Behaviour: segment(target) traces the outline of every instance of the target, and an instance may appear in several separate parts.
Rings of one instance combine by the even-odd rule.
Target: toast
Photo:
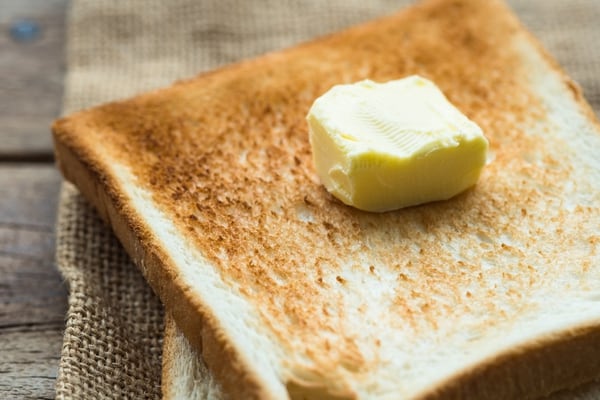
[[[214,378],[206,366],[201,356],[191,346],[168,312],[165,319],[164,341],[162,359],[162,372],[161,387],[163,400],[221,400],[225,398],[219,385],[215,382]],[[600,382],[591,381],[574,388],[564,389],[543,397],[543,400],[597,400],[600,396]]]
[[[429,0],[404,12],[290,49],[236,64],[166,88],[71,115],[53,125],[57,162],[66,178],[74,182],[110,225],[193,347],[199,351],[225,398],[430,398],[535,398],[600,377],[600,231],[600,163],[594,150],[600,147],[600,126],[579,91],[500,0]],[[313,168],[304,117],[313,100],[334,84],[367,79],[386,81],[417,73],[436,82],[455,105],[484,129],[494,156],[475,188],[450,200],[383,214],[361,212],[337,202],[321,187]]]

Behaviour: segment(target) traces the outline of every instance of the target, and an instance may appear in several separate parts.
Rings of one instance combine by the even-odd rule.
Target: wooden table
[[[61,177],[53,165],[52,148],[49,124],[60,113],[64,73],[65,19],[67,0],[0,0],[0,255],[0,398],[54,398],[54,387],[60,355],[67,301],[67,289],[55,266],[54,255],[54,227]],[[28,40],[16,40],[10,30],[22,19],[29,20],[39,27],[39,35]]]

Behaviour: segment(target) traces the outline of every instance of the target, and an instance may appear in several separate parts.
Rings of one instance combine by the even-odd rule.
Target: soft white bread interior
[[[238,64],[155,92],[85,111],[58,121],[54,127],[57,160],[66,178],[73,181],[111,226],[194,348],[198,349],[224,395],[234,398],[338,398],[485,399],[534,398],[600,377],[600,190],[599,125],[580,92],[499,0],[430,0],[408,11],[288,50]],[[436,82],[454,104],[482,127],[490,142],[493,158],[474,189],[448,201],[382,214],[365,213],[340,204],[323,189],[314,172],[304,117],[312,101],[334,84],[369,79],[384,81],[418,73]]]
[[[223,395],[219,386],[210,372],[201,356],[192,348],[187,339],[177,327],[175,321],[168,312],[165,317],[165,331],[162,361],[162,375],[161,388],[164,400],[223,400]]]

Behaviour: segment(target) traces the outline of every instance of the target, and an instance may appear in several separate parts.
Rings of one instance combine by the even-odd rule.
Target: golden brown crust
[[[255,370],[241,361],[238,354],[231,348],[229,339],[223,335],[219,322],[214,317],[211,310],[201,304],[188,292],[180,289],[186,285],[177,278],[178,273],[170,258],[156,242],[151,231],[121,195],[120,184],[111,176],[102,171],[109,171],[110,167],[104,164],[102,160],[95,160],[85,146],[76,146],[68,139],[63,139],[64,132],[60,122],[53,126],[55,137],[55,153],[58,165],[66,179],[74,183],[96,209],[103,220],[111,227],[125,249],[142,272],[145,278],[167,308],[171,310],[181,329],[197,350],[201,352],[213,375],[219,380],[226,398],[270,399],[274,396],[264,389]],[[64,144],[69,143],[72,147]]]
[[[565,335],[543,339],[509,351],[472,368],[458,373],[419,397],[419,400],[450,399],[470,399],[475,398],[481,400],[510,399],[537,399],[551,394],[563,389],[571,389],[600,378],[600,332],[597,321],[586,326],[575,327]]]
[[[74,181],[114,230],[194,346],[202,348],[207,363],[233,398],[268,398],[257,371],[242,362],[211,311],[187,290],[170,258],[127,200],[105,161],[107,154],[133,169],[140,186],[154,194],[154,200],[222,273],[222,280],[236,288],[257,308],[265,328],[291,352],[303,354],[315,362],[308,370],[320,376],[341,363],[359,378],[377,362],[361,352],[361,345],[353,336],[341,334],[334,343],[314,331],[336,332],[344,326],[344,305],[330,299],[353,283],[339,265],[340,260],[356,260],[373,248],[386,248],[387,253],[375,253],[370,266],[354,265],[361,274],[375,277],[383,267],[396,274],[393,303],[397,327],[420,333],[437,329],[438,320],[482,307],[491,316],[474,328],[483,329],[508,312],[517,316],[532,312],[522,294],[540,289],[548,276],[559,274],[555,250],[540,252],[537,242],[574,244],[575,224],[592,211],[583,207],[567,212],[556,211],[546,225],[536,227],[536,218],[550,205],[543,203],[553,190],[560,192],[575,171],[551,150],[561,145],[524,134],[524,127],[544,118],[545,109],[529,85],[521,58],[511,41],[532,40],[500,2],[477,0],[431,0],[405,13],[383,19],[292,49],[235,65],[137,98],[96,108],[59,121],[54,126],[57,158],[67,179]],[[321,188],[312,168],[304,117],[312,100],[334,84],[367,78],[383,81],[417,73],[435,81],[459,108],[483,127],[497,156],[475,189],[448,202],[381,215],[362,213],[339,204]],[[569,376],[565,368],[530,376],[524,366],[561,363],[582,347],[591,350],[598,341],[597,332],[587,331],[521,347],[525,354],[508,353],[462,374],[434,392],[450,398],[459,398],[464,389],[485,399],[487,379],[517,370],[531,379],[507,394],[543,394],[552,388],[532,379],[552,377],[558,385],[570,385],[598,375],[600,368],[591,361]],[[460,231],[463,247],[477,250],[457,261],[445,246]],[[519,260],[482,274],[479,258]],[[506,285],[505,303],[499,304],[489,280],[496,279]],[[570,81],[564,78],[588,119],[596,120]],[[356,394],[341,384],[340,388],[319,388],[351,398]],[[311,383],[292,375],[288,381],[303,388]],[[525,233],[513,225],[517,218],[534,230]],[[541,166],[530,161],[541,156]],[[538,251],[534,258],[523,254]]]
[[[162,362],[161,387],[162,395],[163,399],[169,399],[168,394],[175,392],[172,370],[176,370],[177,354],[175,337],[177,333],[177,327],[175,322],[171,315],[167,312],[165,316],[165,323],[163,343]]]

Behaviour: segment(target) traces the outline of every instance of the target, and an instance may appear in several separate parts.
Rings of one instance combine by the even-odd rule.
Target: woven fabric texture
[[[57,254],[58,264],[70,287],[68,318],[66,324],[59,375],[56,388],[57,398],[158,398],[160,391],[160,358],[162,343],[163,320],[161,305],[131,262],[116,239],[91,208],[71,185],[64,183],[61,195],[57,236]]]
[[[132,95],[139,92],[167,85],[174,81],[231,62],[288,46],[319,35],[334,32],[347,26],[398,10],[411,0],[335,0],[327,2],[316,0],[258,0],[254,1],[234,0],[72,0],[68,23],[67,76],[63,112],[67,113],[103,102]],[[65,183],[62,190],[57,228],[57,263],[70,288],[69,306],[56,391],[58,399],[101,398],[160,398],[160,360],[163,329],[163,312],[160,304],[112,234],[73,186]],[[582,87],[587,98],[598,113],[600,109],[600,50],[595,44],[600,38],[600,3],[596,0],[511,0],[510,4],[523,21]]]

